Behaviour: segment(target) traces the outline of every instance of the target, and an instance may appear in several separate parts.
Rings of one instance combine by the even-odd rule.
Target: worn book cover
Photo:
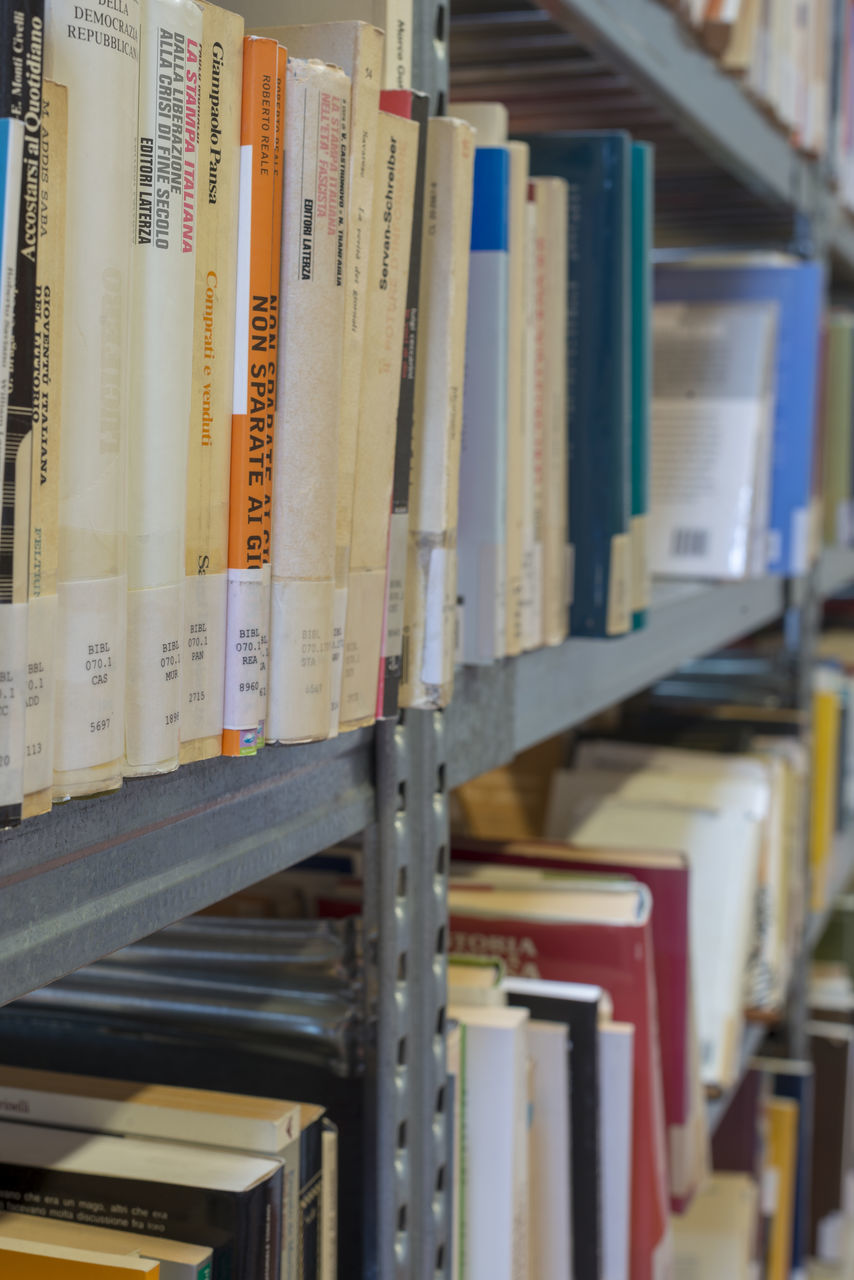
[[[127,459],[130,293],[138,112],[140,0],[124,0],[127,12],[115,17],[116,29],[108,32],[97,21],[98,11],[78,7],[70,0],[51,0],[46,9],[45,74],[69,88],[65,308],[63,330],[64,385],[59,507],[54,768],[54,798],[101,791],[120,785],[124,752],[127,493]]]
[[[238,214],[243,53],[243,20],[227,10],[206,2],[203,6],[202,44],[199,68],[199,180],[196,209],[196,249],[191,400],[187,473],[184,603],[184,638],[181,669],[182,696],[179,755],[182,763],[218,756],[222,751],[228,539],[228,518],[237,269],[235,238]]]

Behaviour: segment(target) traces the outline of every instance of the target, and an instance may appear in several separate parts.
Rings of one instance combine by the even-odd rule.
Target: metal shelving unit
[[[373,1280],[426,1280],[450,1275],[444,1031],[446,980],[449,789],[640,690],[681,664],[794,612],[807,619],[812,601],[854,583],[854,552],[832,552],[806,583],[672,584],[657,586],[647,629],[615,641],[573,641],[488,667],[459,671],[454,699],[447,713],[416,712],[328,743],[266,750],[258,759],[191,765],[168,777],[130,782],[115,796],[76,802],[0,837],[0,1002],[5,1002],[344,839],[365,834],[366,1003],[371,1036],[366,1055],[365,1113],[368,1120],[366,1254],[363,1274]],[[655,142],[661,162],[658,196],[664,234],[683,224],[698,235],[822,251],[838,273],[854,275],[854,227],[816,162],[793,151],[782,132],[702,50],[659,0],[454,0],[450,22],[454,94],[468,98],[498,96],[509,104],[513,124],[529,130],[624,125]],[[417,0],[416,25],[435,103],[447,100],[447,0]],[[842,851],[837,889],[845,886],[854,868],[854,845]],[[744,1064],[756,1049],[762,1028],[747,1028]],[[709,1107],[713,1125],[729,1105],[727,1095]],[[824,918],[812,919],[806,945],[813,947]],[[794,630],[809,642],[807,623]]]

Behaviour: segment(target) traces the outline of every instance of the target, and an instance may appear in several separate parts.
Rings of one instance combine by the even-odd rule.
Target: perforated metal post
[[[446,1025],[448,924],[447,891],[450,827],[445,760],[445,723],[443,713],[409,711],[405,718],[409,762],[410,796],[409,831],[412,844],[411,866],[412,956],[410,979],[412,1066],[412,1113],[415,1125],[412,1146],[412,1280],[447,1280],[450,1275],[451,1218],[449,1097],[447,1088],[445,1035]]]
[[[364,1130],[366,1135],[364,1276],[369,1280],[412,1280],[411,1218],[413,1202],[411,1147],[414,1130],[412,1099],[411,986],[412,940],[409,902],[411,870],[411,805],[405,727],[386,720],[376,726],[376,781],[377,821],[365,834],[364,914],[366,934],[366,1010],[372,1026],[367,1057]]]

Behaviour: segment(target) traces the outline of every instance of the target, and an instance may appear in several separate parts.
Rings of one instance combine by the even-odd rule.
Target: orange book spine
[[[273,154],[273,209],[271,231],[270,322],[268,348],[268,388],[264,477],[263,540],[263,630],[261,638],[260,718],[258,728],[257,748],[265,746],[269,650],[273,474],[273,466],[277,403],[277,379],[280,307],[279,303],[283,204],[284,143],[286,97],[287,49],[278,45],[275,93],[275,120]]]
[[[270,358],[272,245],[271,240],[275,192],[274,159],[276,119],[276,88],[279,46],[275,40],[249,36],[244,41],[239,210],[237,242],[237,286],[230,492],[227,622],[223,754],[231,756],[255,755],[264,711],[261,700],[262,676],[262,641],[268,627],[264,611],[264,538],[268,400],[275,383],[275,360]]]

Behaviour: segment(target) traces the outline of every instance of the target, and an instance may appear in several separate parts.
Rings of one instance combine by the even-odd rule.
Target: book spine
[[[300,1177],[299,1200],[300,1229],[298,1274],[302,1280],[321,1280],[321,1233],[323,1178],[323,1130],[322,1117],[303,1128],[300,1135]]]
[[[360,387],[365,335],[366,295],[369,273],[380,84],[384,39],[380,30],[364,27],[359,30],[352,68],[351,106],[349,120],[347,196],[346,300],[339,439],[336,514],[335,587],[332,652],[332,699],[330,736],[337,734],[339,725],[352,527]]]
[[[31,474],[26,707],[25,714],[26,744],[23,781],[25,818],[49,810],[51,803],[53,776],[53,734],[56,614],[57,538],[60,451],[65,242],[67,130],[67,90],[45,79],[43,89],[39,237],[36,301],[35,385]]]
[[[508,255],[508,225],[509,154],[506,147],[478,148],[476,152],[469,289],[458,534],[459,595],[462,599],[463,625],[462,661],[468,664],[490,663],[504,655],[506,627],[506,503]]]
[[[281,298],[278,443],[274,460],[271,631],[267,733],[270,741],[300,741],[328,737],[331,721],[331,647],[334,603],[337,455],[345,301],[344,285],[347,136],[350,77],[319,61],[290,58],[288,63]]]
[[[416,374],[409,532],[400,698],[403,706],[440,707],[447,705],[452,690],[457,587],[456,548],[466,320],[469,270],[475,130],[464,121],[433,119],[428,128],[422,247],[422,266],[419,292],[420,346]]]
[[[386,32],[383,69],[383,90],[410,90],[412,86],[413,22],[414,0],[385,0],[385,15],[378,23]]]
[[[45,71],[49,78],[68,87],[69,103],[65,305],[63,323],[63,447],[60,455],[54,767],[54,798],[89,793],[120,786],[124,751],[126,575],[126,472],[129,309],[138,92],[140,0],[125,0],[127,13],[107,15],[74,5],[73,0],[46,0]]]
[[[271,318],[271,235],[274,200],[273,152],[274,148],[278,43],[273,40],[247,36],[244,41],[237,261],[234,379],[230,488],[225,687],[222,750],[228,756],[255,755],[258,748],[258,728],[263,716],[260,702],[262,637],[267,625],[264,615],[264,501],[268,398],[272,362],[269,357]]]
[[[525,264],[529,149],[526,143],[512,142],[509,146],[508,291],[506,552],[506,653],[512,657],[521,653],[523,646],[523,557],[524,405],[523,359],[525,340]]]
[[[8,411],[20,199],[21,193],[24,126],[22,121],[6,117],[0,121],[0,273],[0,478],[4,472],[6,429]],[[20,819],[23,791],[24,700],[21,695],[25,657],[20,640],[20,627],[15,625],[14,605],[0,605],[0,756],[0,827],[13,824]]]
[[[338,1203],[338,1130],[331,1122],[324,1118],[322,1140],[322,1190],[321,1213],[321,1253],[320,1272],[321,1280],[337,1280],[337,1262],[338,1248],[337,1225]]]
[[[354,513],[341,702],[341,727],[351,729],[373,722],[377,704],[397,419],[400,389],[400,366],[406,310],[406,285],[409,267],[419,126],[412,121],[381,111],[379,117],[370,275],[367,296],[367,329],[362,374],[354,494]]]
[[[415,121],[419,128],[401,369],[384,602],[382,642],[376,710],[376,718],[394,718],[398,711],[409,522],[409,501],[419,310],[418,305],[421,261],[424,193],[429,102],[425,94],[394,94],[387,91],[381,95],[381,108]]]
[[[24,127],[17,241],[16,281],[12,320],[12,338],[0,510],[0,643],[10,656],[10,700],[18,704],[4,752],[11,764],[3,766],[16,781],[13,801],[0,814],[0,825],[16,824],[22,817],[23,773],[25,751],[24,710],[26,699],[26,670],[28,567],[34,378],[36,284],[44,32],[44,0],[11,0],[5,5],[0,34],[4,71],[0,78],[0,116],[20,120]]]
[[[182,696],[180,762],[216,757],[222,750],[227,576],[229,477],[233,385],[236,279],[236,232],[238,212],[243,51],[243,21],[237,14],[207,3],[203,9],[202,46],[200,64],[200,185],[197,203],[195,292],[192,379],[188,459],[184,602],[184,645],[181,670]]]
[[[127,653],[125,731],[125,775],[130,776],[168,772],[178,766],[180,726],[186,493],[192,375],[199,100],[199,69],[202,34],[202,10],[195,0],[142,0],[132,316],[131,399],[129,432]]]
[[[568,542],[568,487],[569,465],[567,395],[567,331],[566,327],[567,233],[569,213],[569,194],[567,185],[562,179],[548,179],[545,183],[546,208],[544,322],[545,351],[542,464],[543,526],[542,594],[544,641],[550,645],[560,644],[567,637],[571,596],[572,562]]]
[[[652,377],[652,261],[654,214],[654,150],[646,144],[633,143],[632,148],[632,431],[632,513],[631,528],[632,550],[632,595],[633,629],[640,629],[645,625],[650,599],[650,581],[647,546],[647,527],[649,503],[649,444]]]
[[[286,95],[287,49],[279,44],[277,56],[275,122],[273,153],[273,211],[271,233],[270,310],[267,410],[264,472],[263,570],[262,633],[260,639],[259,665],[260,685],[259,691],[261,715],[258,726],[257,747],[262,748],[266,742],[266,722],[268,695],[269,645],[271,588],[272,516],[274,449],[278,388],[277,375],[279,336],[284,157]]]
[[[274,1175],[252,1188],[240,1198],[234,1252],[236,1271],[241,1280],[282,1280],[282,1214],[284,1199],[283,1184],[284,1172],[281,1166]]]
[[[526,271],[526,326],[523,380],[525,400],[523,452],[523,596],[522,607],[523,649],[527,651],[541,646],[543,642],[542,565],[543,554],[542,463],[543,360],[545,264],[545,243],[542,234],[542,199],[538,197],[536,179],[528,183],[526,232],[527,236]]]

